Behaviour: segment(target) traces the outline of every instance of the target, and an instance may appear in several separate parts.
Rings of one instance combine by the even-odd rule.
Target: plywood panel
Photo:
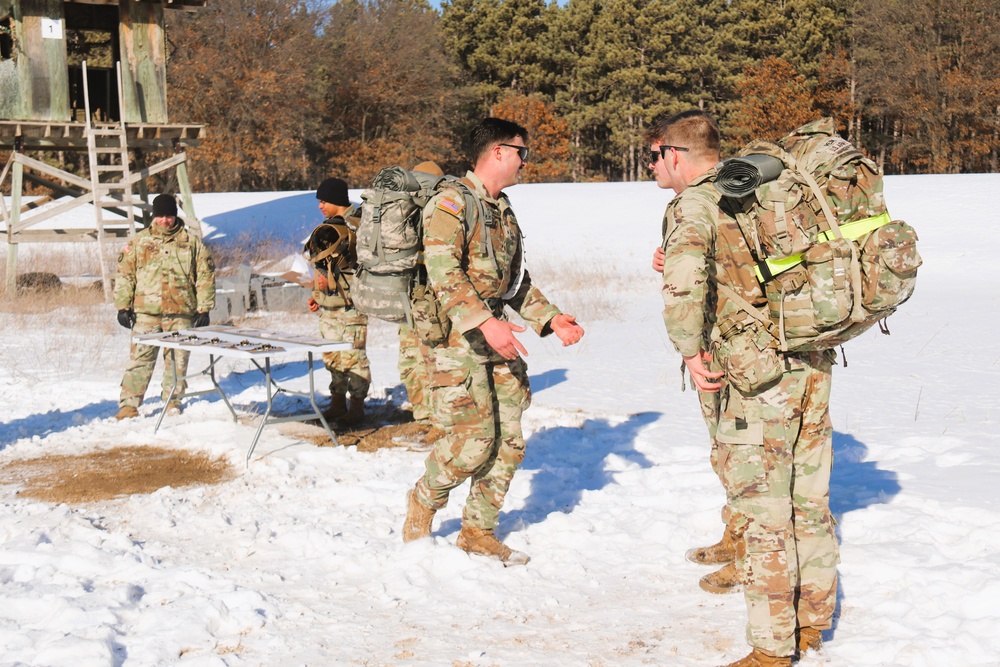
[[[124,102],[123,112],[125,123],[167,123],[166,82],[166,58],[163,25],[163,7],[160,3],[138,2],[131,0],[121,0],[120,7],[121,16],[120,31]]]
[[[16,28],[17,69],[19,73],[22,103],[21,110],[23,119],[59,121],[69,120],[69,93],[65,24],[62,0],[20,0],[20,17],[15,16]]]

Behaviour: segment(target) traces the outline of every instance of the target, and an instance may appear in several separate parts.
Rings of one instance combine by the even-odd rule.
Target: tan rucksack
[[[890,218],[884,202],[881,170],[850,143],[836,135],[832,118],[822,118],[797,129],[777,142],[758,140],[745,147],[739,157],[722,162],[714,185],[723,195],[723,209],[732,211],[753,257],[756,277],[768,307],[756,308],[729,285],[720,284],[720,293],[752,316],[774,338],[776,348],[783,351],[827,350],[855,337],[890,315],[914,293],[917,269],[923,263],[916,248],[917,234],[908,223]]]

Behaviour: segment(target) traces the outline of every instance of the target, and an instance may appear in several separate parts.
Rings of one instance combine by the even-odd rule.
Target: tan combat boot
[[[690,561],[695,563],[708,565],[729,563],[735,560],[735,547],[729,531],[727,529],[719,542],[710,546],[695,548],[686,552],[685,557]]]
[[[750,654],[741,659],[724,666],[725,667],[792,667],[791,657],[779,657],[773,656],[759,649],[754,649]]]
[[[183,409],[180,401],[176,400],[172,400],[165,406],[165,415],[178,415],[182,413]]]
[[[342,420],[342,422],[348,425],[356,425],[362,422],[364,418],[364,397],[356,397],[352,395],[349,401],[349,405],[346,416]]]
[[[419,502],[414,491],[410,490],[407,494],[407,513],[403,528],[403,542],[409,542],[420,538],[431,537],[431,527],[435,510],[428,508]]]
[[[511,549],[498,540],[495,536],[493,530],[485,530],[463,523],[461,530],[456,541],[457,546],[467,552],[486,556],[500,560],[507,566],[525,564],[531,559],[527,554]]]
[[[734,562],[729,562],[718,570],[702,577],[699,581],[699,586],[707,592],[715,594],[726,594],[739,592],[741,589],[738,573]]]
[[[139,416],[137,408],[130,406],[122,406],[113,418],[120,421],[126,419],[135,418]]]
[[[347,414],[346,394],[340,393],[333,393],[328,407],[322,413],[323,417],[329,422],[334,421],[338,421],[344,418]]]
[[[812,627],[806,626],[800,628],[798,637],[797,646],[800,654],[810,651],[820,651],[823,646],[822,630]]]

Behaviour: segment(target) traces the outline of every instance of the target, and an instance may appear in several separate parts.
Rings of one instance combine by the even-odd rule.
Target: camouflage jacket
[[[732,288],[745,300],[756,306],[765,300],[753,272],[753,259],[734,212],[729,213],[720,206],[721,194],[712,186],[717,172],[713,169],[697,178],[668,204],[663,221],[664,272],[661,292],[664,304],[663,317],[669,337],[677,350],[684,356],[691,356],[710,348],[711,341],[719,339],[719,324],[731,321],[746,321],[746,313],[717,290],[720,282]]]
[[[215,303],[215,268],[211,253],[198,237],[189,232],[179,220],[173,229],[166,231],[154,224],[130,238],[118,257],[114,304],[117,310],[132,309],[137,313],[152,315],[190,315],[213,310]]]
[[[487,221],[488,237],[493,246],[496,266],[482,240],[478,206],[468,235],[463,221],[466,199],[454,190],[446,189],[431,199],[423,210],[424,254],[429,282],[442,308],[460,335],[475,329],[492,317],[502,317],[503,304],[508,305],[520,314],[539,335],[550,333],[547,325],[554,316],[560,313],[531,282],[530,274],[525,270],[515,294],[502,298],[516,282],[520,274],[519,262],[523,260],[521,229],[505,194],[494,200],[476,175],[470,171],[465,179],[484,204],[485,211],[492,220]]]
[[[351,279],[357,266],[356,257],[353,264],[334,276],[337,284],[329,284],[328,289],[322,290],[317,288],[313,290],[312,297],[317,304],[324,308],[344,308],[349,304],[345,298],[350,298]],[[347,225],[356,229],[356,223],[352,225],[346,218],[355,218],[358,214],[357,207],[353,206],[341,216],[326,219],[323,224]],[[313,267],[315,272],[323,272],[326,277],[326,272],[321,269]]]

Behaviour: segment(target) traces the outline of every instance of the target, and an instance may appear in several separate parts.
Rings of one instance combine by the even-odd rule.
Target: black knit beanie
[[[338,206],[351,206],[348,195],[348,188],[346,182],[337,178],[330,178],[323,181],[319,186],[316,193],[316,198],[321,201]]]
[[[176,201],[172,195],[164,194],[160,194],[153,200],[152,209],[152,213],[153,217],[165,217],[169,216],[176,217],[178,212]]]

